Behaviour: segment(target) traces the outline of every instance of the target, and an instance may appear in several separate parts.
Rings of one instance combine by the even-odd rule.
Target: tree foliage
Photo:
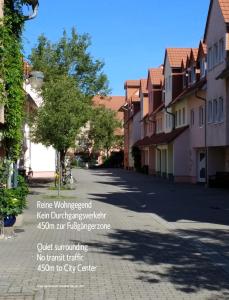
[[[120,136],[116,134],[117,130],[117,129],[121,128],[121,123],[117,118],[116,112],[107,108],[103,106],[98,106],[100,107],[95,107],[92,114],[91,123],[91,127],[89,135],[90,135],[90,138],[93,142],[93,148],[95,151],[100,150],[104,150],[105,148],[106,152],[106,153],[108,157],[109,150],[113,147],[120,146],[120,140],[121,140]]]
[[[34,69],[44,72],[46,82],[53,80],[63,75],[69,76],[75,79],[75,84],[81,93],[90,98],[99,93],[104,94],[108,94],[108,83],[106,75],[103,72],[104,63],[98,60],[94,60],[90,54],[88,49],[91,44],[90,37],[86,34],[81,35],[77,33],[74,27],[69,38],[65,30],[62,36],[57,43],[52,43],[42,34],[38,39],[38,44],[32,51],[30,58]]]
[[[43,72],[45,77],[44,84],[41,92],[44,102],[38,112],[34,122],[34,134],[35,140],[41,142],[46,145],[51,145],[60,152],[61,156],[62,166],[67,149],[72,146],[81,127],[85,125],[88,120],[90,115],[92,98],[97,94],[108,94],[108,81],[106,76],[102,71],[104,63],[98,60],[93,59],[88,50],[90,43],[90,39],[88,35],[79,35],[73,27],[70,38],[64,30],[62,37],[55,43],[50,42],[44,35],[39,37],[37,46],[33,49],[30,58],[34,70],[38,70]]]
[[[84,97],[75,86],[74,79],[65,75],[61,75],[54,80],[50,80],[49,83],[44,86],[42,94],[44,99],[44,103],[38,111],[34,121],[33,132],[36,142],[40,142],[47,146],[52,146],[60,152],[66,153],[69,147],[74,145],[76,135],[81,127],[83,126],[88,119],[88,104]]]
[[[4,140],[4,146],[7,157],[15,162],[19,158],[22,144],[22,135],[23,115],[25,99],[23,88],[23,70],[22,65],[21,42],[21,33],[23,28],[24,20],[22,14],[22,9],[23,1],[17,0],[5,0],[4,5],[4,18],[0,25],[0,55],[1,59],[0,64],[0,74],[1,78],[0,83],[0,102],[5,105],[5,117]]]

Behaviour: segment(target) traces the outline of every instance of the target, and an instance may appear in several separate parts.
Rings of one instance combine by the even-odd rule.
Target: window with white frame
[[[207,105],[208,111],[208,123],[212,123],[213,119],[213,110],[212,105],[213,107],[212,101],[208,101],[208,107]]]
[[[162,131],[162,118],[158,118],[160,119],[157,119],[156,126],[157,124],[157,133],[163,132]]]
[[[218,104],[217,99],[214,99],[213,102],[213,118],[212,119],[215,124],[218,120]]]
[[[206,63],[204,58],[201,58],[200,61],[200,75],[202,79],[206,74]]]
[[[179,126],[178,125],[178,111],[176,111],[175,114],[175,127]]]
[[[190,122],[191,126],[194,126],[195,122],[195,113],[193,108],[190,112]]]
[[[218,63],[218,43],[215,43],[213,49],[213,66],[217,65]]]
[[[182,125],[181,124],[181,109],[179,109],[178,114],[178,126]]]
[[[219,110],[218,115],[218,120],[219,122],[223,122],[224,120],[224,102],[222,97],[219,98],[218,107],[218,112]]]
[[[182,110],[182,122],[184,126],[186,123],[186,115],[185,106]]]
[[[199,127],[203,127],[204,123],[204,110],[203,106],[200,106],[199,109]]]
[[[208,70],[211,70],[212,68],[212,49],[211,46],[208,50],[208,57],[207,55],[208,61]]]
[[[219,62],[223,62],[224,61],[225,51],[224,39],[223,38],[219,40]]]

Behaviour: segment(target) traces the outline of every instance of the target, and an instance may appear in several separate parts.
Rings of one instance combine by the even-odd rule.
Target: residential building
[[[24,90],[26,94],[26,111],[27,119],[24,125],[24,141],[23,148],[24,152],[20,162],[20,167],[26,170],[27,175],[30,169],[33,171],[33,178],[54,178],[56,169],[56,152],[54,148],[45,146],[40,143],[36,143],[32,140],[31,135],[31,128],[28,121],[29,116],[31,115],[33,111],[38,109],[42,103],[43,100],[36,88],[42,80],[42,78],[36,77],[36,74],[41,72],[30,72],[30,78],[25,81],[24,86]]]
[[[141,134],[140,121],[140,80],[127,80],[124,85],[125,93],[125,103],[121,109],[124,113],[124,168],[129,169],[133,169],[134,165],[134,161],[132,155],[132,148],[136,141],[140,139]]]
[[[177,147],[174,152],[174,158],[177,162],[182,160],[182,163],[174,163],[174,180],[180,182],[190,182],[194,183],[206,181],[206,162],[204,158],[206,154],[206,134],[205,111],[206,85],[206,47],[201,41],[198,49],[191,49],[190,54],[187,58],[185,65],[182,60],[183,78],[183,90],[180,95],[173,100],[171,104],[173,114],[175,115],[175,128],[178,129],[184,127],[186,128],[183,138],[187,140],[182,147]]]
[[[207,76],[207,94],[206,98],[207,102],[207,125],[208,169],[207,171],[208,175],[213,175],[217,172],[222,172],[229,171],[229,80],[229,33],[228,29],[229,21],[229,2],[224,0],[212,0],[210,4],[204,36],[204,41],[207,46],[208,57]]]

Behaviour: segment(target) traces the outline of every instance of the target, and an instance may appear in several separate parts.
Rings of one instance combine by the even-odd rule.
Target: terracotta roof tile
[[[140,87],[140,80],[127,80],[125,83],[125,87]]]
[[[122,120],[123,118],[123,114],[124,113],[120,112],[120,107],[124,105],[125,103],[125,97],[123,96],[108,96],[106,97],[96,96],[93,98],[93,102],[95,106],[104,106],[109,109],[113,110],[117,112],[118,119]]]
[[[198,52],[199,49],[197,48],[192,48],[192,51],[195,61],[197,60]]]
[[[186,61],[187,56],[190,55],[191,49],[192,48],[168,48],[166,49],[168,57],[171,67],[180,67],[182,62],[183,61],[181,60]]]
[[[143,94],[148,94],[147,85],[147,79],[141,79],[140,82],[140,87]]]
[[[149,74],[152,85],[159,85],[163,83],[163,77],[164,79],[163,72],[163,67],[158,67],[160,68],[153,68],[149,69]]]
[[[219,2],[220,7],[225,21],[227,23],[229,23],[229,1],[227,0],[218,0]]]
[[[189,128],[189,126],[185,126],[185,127],[178,128],[168,133],[165,133],[155,134],[150,137],[145,137],[144,139],[137,141],[134,145],[134,146],[139,147],[147,146],[158,145],[168,144],[172,142],[187,129]]]

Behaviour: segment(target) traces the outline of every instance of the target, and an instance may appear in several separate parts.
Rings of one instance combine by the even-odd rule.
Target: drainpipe
[[[205,155],[206,156],[205,159],[205,187],[208,187],[209,182],[208,177],[208,155],[207,138],[207,102],[206,98],[204,98],[198,95],[197,91],[195,91],[195,96],[196,98],[201,100],[204,101],[205,105],[204,107],[205,107],[205,137],[204,141]]]
[[[175,114],[172,113],[168,111],[168,107],[165,107],[166,113],[172,116],[173,118],[173,125],[172,130],[175,130]]]
[[[156,150],[158,150],[160,154],[160,173],[162,176],[162,153],[161,149],[158,148],[158,145],[155,146]]]

